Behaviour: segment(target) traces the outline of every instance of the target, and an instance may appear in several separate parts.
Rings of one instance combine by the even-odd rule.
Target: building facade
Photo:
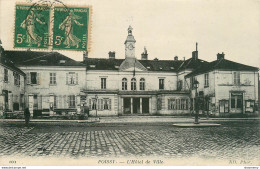
[[[10,112],[21,111],[24,109],[25,97],[25,90],[24,85],[25,73],[15,66],[14,65],[9,59],[5,57],[3,48],[0,45],[0,84],[1,82],[0,89],[1,93],[0,94],[0,115],[3,115],[3,112]]]
[[[148,60],[148,54],[146,48],[141,56],[141,60],[137,60],[135,53],[135,42],[136,42],[132,33],[132,29],[130,26],[128,30],[128,35],[125,42],[125,59],[115,59],[115,52],[109,52],[109,56],[108,59],[86,58],[83,60],[87,67],[86,82],[86,88],[84,92],[87,96],[87,101],[91,111],[92,116],[96,114],[104,116],[116,115],[159,114],[169,115],[182,114],[189,114],[189,90],[181,90],[177,89],[177,84],[178,78],[177,69],[184,61],[178,61],[177,57],[173,60]]]
[[[29,109],[32,115],[66,115],[75,113],[79,112],[80,106],[81,91],[85,86],[86,69],[84,65],[69,58],[56,52],[43,52],[21,51],[5,51],[6,55],[23,71],[26,76],[26,80],[24,82],[25,93],[24,93],[26,105]]]
[[[186,80],[188,80],[192,87],[195,80],[199,82],[199,86],[197,90],[197,95],[201,104],[200,106],[200,110],[209,111],[209,113],[218,116],[228,116],[234,114],[251,114],[257,111],[258,103],[258,83],[259,79],[258,68],[253,67],[241,64],[225,59],[225,54],[223,53],[221,54],[217,54],[217,60],[200,66],[192,72],[185,76]],[[196,95],[196,91],[194,87],[191,91],[191,99],[194,99]]]
[[[197,98],[199,104],[200,112],[211,114],[218,116],[233,114],[244,114],[257,112],[258,94],[258,83],[259,79],[258,68],[253,67],[226,60],[223,54],[218,54],[217,60],[210,62],[199,59],[197,45],[196,50],[192,52],[192,57],[186,60],[179,60],[177,56],[168,60],[161,60],[157,59],[149,60],[146,47],[141,55],[141,59],[137,59],[135,52],[135,45],[136,41],[133,35],[133,29],[129,26],[127,37],[124,44],[125,48],[125,59],[117,59],[114,52],[109,52],[108,59],[100,58],[88,58],[87,52],[83,54],[83,62],[76,61],[56,52],[9,51],[4,51],[4,58],[9,60],[9,66],[6,61],[1,61],[2,80],[0,88],[2,92],[0,103],[3,111],[22,110],[25,106],[29,107],[30,111],[33,115],[72,115],[80,112],[83,104],[89,107],[91,116],[109,116],[132,115],[182,115],[194,113],[195,107],[195,98]],[[8,69],[8,74],[14,74],[14,76],[9,78],[11,84],[16,84],[17,79],[15,74],[20,74],[20,86],[16,85],[10,85],[5,82],[6,74],[6,69]],[[194,84],[195,80],[199,82],[199,87],[195,91]],[[17,106],[17,100],[21,101],[18,109]]]

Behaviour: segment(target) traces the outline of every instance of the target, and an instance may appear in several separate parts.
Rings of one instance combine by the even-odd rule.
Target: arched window
[[[124,78],[122,80],[122,90],[127,90],[127,80],[128,79]]]
[[[145,90],[145,80],[146,79],[142,78],[140,80],[140,90]]]
[[[133,78],[131,80],[131,90],[136,90],[136,80],[137,79]]]

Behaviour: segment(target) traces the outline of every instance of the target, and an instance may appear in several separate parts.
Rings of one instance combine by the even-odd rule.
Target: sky
[[[125,58],[125,53],[124,42],[127,36],[127,30],[130,24],[133,28],[133,34],[136,40],[136,58],[140,59],[145,45],[148,52],[148,59],[170,60],[177,56],[181,59],[191,57],[191,53],[195,50],[197,41],[198,43],[199,58],[208,61],[212,61],[216,59],[216,54],[224,52],[225,58],[233,61],[257,67],[260,67],[260,0],[254,0],[175,0],[108,0],[83,0],[79,1],[65,0],[61,1],[67,5],[91,5],[93,10],[91,21],[91,49],[89,53],[89,58],[108,58],[108,51],[116,51],[116,58]],[[7,50],[18,50],[13,48],[15,2],[37,2],[37,0],[0,0],[0,38],[2,42],[2,46]],[[71,58],[77,60],[81,61],[84,53],[78,52],[58,51]]]

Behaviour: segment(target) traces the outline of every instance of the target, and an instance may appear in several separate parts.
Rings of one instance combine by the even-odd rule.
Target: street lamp
[[[197,90],[199,86],[199,82],[196,80],[195,80],[193,85],[195,86],[193,86],[195,89],[195,124],[199,124],[198,120],[199,108],[198,103],[198,99],[197,94],[198,96]]]
[[[96,104],[95,109],[96,107],[96,120],[97,118],[97,108],[98,104],[97,106],[98,102],[97,104],[98,97],[99,96],[95,95],[95,100]]]

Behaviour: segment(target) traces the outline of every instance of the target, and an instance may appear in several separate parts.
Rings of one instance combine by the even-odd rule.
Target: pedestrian
[[[83,108],[84,118],[87,119],[88,119],[89,115],[89,110],[88,106],[85,105],[85,103],[83,104]]]
[[[29,108],[25,108],[24,113],[25,121],[26,127],[29,127],[30,113]]]

